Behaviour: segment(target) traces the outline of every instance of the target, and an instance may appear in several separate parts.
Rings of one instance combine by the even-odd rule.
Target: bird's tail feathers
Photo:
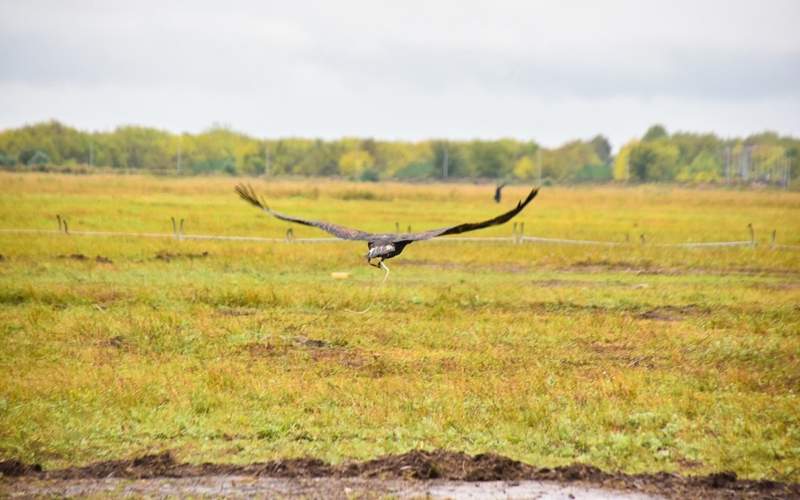
[[[257,195],[254,190],[250,185],[242,184],[238,184],[235,188],[235,190],[240,197],[247,202],[268,212],[270,212],[270,209],[265,200]]]

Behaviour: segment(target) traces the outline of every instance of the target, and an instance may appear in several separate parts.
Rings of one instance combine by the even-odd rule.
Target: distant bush
[[[5,167],[12,167],[16,165],[16,158],[3,152],[0,152],[0,166]]]
[[[577,171],[573,180],[580,183],[589,182],[606,182],[612,180],[612,166],[609,164],[599,164],[597,165],[584,165],[581,169]]]
[[[367,200],[371,201],[378,200],[379,196],[374,193],[370,191],[362,190],[349,190],[341,192],[337,197],[343,200]]]
[[[36,150],[33,154],[28,160],[26,164],[30,166],[37,165],[44,165],[50,163],[50,158],[45,152]]]
[[[415,164],[412,164],[405,167],[396,172],[395,176],[399,179],[417,179],[430,178],[434,176],[434,168],[432,164],[428,163],[419,163]]]
[[[370,168],[363,171],[360,176],[360,181],[371,182],[376,182],[380,180],[379,173],[375,170]]]
[[[196,174],[219,173],[226,173],[230,175],[236,175],[235,159],[231,157],[226,158],[214,159],[193,163],[190,168],[192,172]]]

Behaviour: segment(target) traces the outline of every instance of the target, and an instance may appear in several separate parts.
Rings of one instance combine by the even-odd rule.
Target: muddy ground
[[[343,497],[362,496],[373,492],[377,495],[412,496],[448,496],[486,498],[515,496],[519,497],[598,498],[615,497],[624,491],[636,497],[661,496],[673,498],[800,498],[800,484],[738,479],[732,472],[687,477],[666,473],[629,475],[621,473],[608,473],[591,466],[579,464],[553,468],[540,468],[494,454],[469,455],[457,452],[439,451],[413,451],[404,454],[383,456],[373,460],[332,465],[315,458],[290,459],[243,465],[178,463],[169,452],[125,460],[98,462],[87,466],[45,471],[39,466],[14,460],[0,461],[0,495],[65,496],[105,493],[114,493],[152,496],[210,495],[243,496],[268,493],[278,496]],[[546,491],[543,481],[555,490]]]

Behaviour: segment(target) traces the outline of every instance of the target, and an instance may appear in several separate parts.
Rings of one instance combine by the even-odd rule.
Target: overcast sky
[[[713,131],[724,136],[743,135],[768,129],[800,136],[800,1],[648,1],[362,1],[221,1],[152,2],[0,0],[0,129],[53,118],[84,129],[108,130],[122,124],[138,124],[176,131],[198,132],[216,123],[262,137],[296,136],[315,137],[370,136],[383,139],[470,138],[510,137],[536,140],[548,146],[604,133],[616,147],[659,121],[670,130]]]

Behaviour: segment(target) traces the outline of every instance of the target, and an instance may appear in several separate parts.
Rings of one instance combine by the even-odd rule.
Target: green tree
[[[303,175],[312,176],[318,175],[331,176],[339,174],[338,160],[340,155],[341,146],[334,143],[329,143],[318,139],[313,142],[311,147],[296,166],[296,173]]]
[[[648,129],[645,134],[642,141],[653,141],[669,137],[665,127],[660,124],[655,124]]]
[[[792,179],[797,179],[800,175],[800,144],[793,144],[788,147],[786,155],[787,155],[787,160],[789,164],[790,175]]]
[[[641,142],[632,148],[629,159],[630,171],[630,179],[645,182],[672,180],[676,172],[678,154],[678,148],[673,144],[669,143],[666,139],[655,141]]]
[[[631,150],[640,142],[637,140],[632,140],[622,147],[614,160],[612,176],[614,181],[628,181],[630,178],[630,156]]]
[[[681,182],[715,182],[720,180],[722,167],[719,158],[715,155],[706,151],[701,151],[690,164],[681,168],[675,178]]]
[[[172,167],[170,160],[171,155],[168,149],[168,133],[156,129],[136,126],[124,126],[116,129],[113,134],[116,147],[118,166],[135,169],[165,170]]]
[[[515,162],[513,169],[513,173],[516,178],[523,180],[534,180],[537,176],[538,170],[534,161],[528,156],[523,156]]]
[[[478,177],[495,178],[504,178],[509,176],[512,172],[518,156],[519,143],[508,139],[494,141],[471,141],[468,145],[468,153],[470,168],[467,169],[467,175],[477,175]]]
[[[16,165],[16,160],[13,156],[9,155],[4,152],[0,151],[0,166],[8,167],[12,167]]]
[[[676,145],[679,150],[678,165],[683,166],[688,166],[700,154],[705,152],[711,155],[718,155],[723,149],[723,142],[713,134],[675,133],[669,139],[671,143]]]
[[[445,162],[447,169],[447,177],[466,177],[470,175],[471,171],[469,162],[463,146],[457,142],[441,141],[434,141],[431,143],[432,159],[428,161],[432,164],[434,176],[443,178]]]
[[[50,163],[50,159],[48,155],[43,151],[37,150],[26,162],[28,166],[37,165],[42,165]]]
[[[359,150],[352,150],[343,154],[339,159],[339,170],[343,176],[344,175],[354,178],[358,178],[365,171],[372,168],[374,165],[374,159],[367,151]]]
[[[579,172],[587,165],[597,165],[602,163],[595,151],[591,143],[580,141],[571,141],[553,150],[545,150],[543,153],[542,165],[543,175],[548,178],[560,182],[569,182],[575,180]]]
[[[596,154],[602,163],[606,164],[610,163],[611,159],[611,146],[608,140],[602,135],[596,135],[590,142]]]
[[[608,181],[612,179],[612,166],[607,163],[602,163],[600,164],[586,164],[576,173],[573,179],[574,182],[591,182],[595,183]]]
[[[413,143],[391,142],[381,142],[376,144],[377,156],[383,159],[383,168],[382,173],[389,177],[396,177],[397,173],[402,170],[411,165],[428,164],[432,163],[433,153],[430,142],[424,142]],[[376,165],[380,169],[381,165]]]

